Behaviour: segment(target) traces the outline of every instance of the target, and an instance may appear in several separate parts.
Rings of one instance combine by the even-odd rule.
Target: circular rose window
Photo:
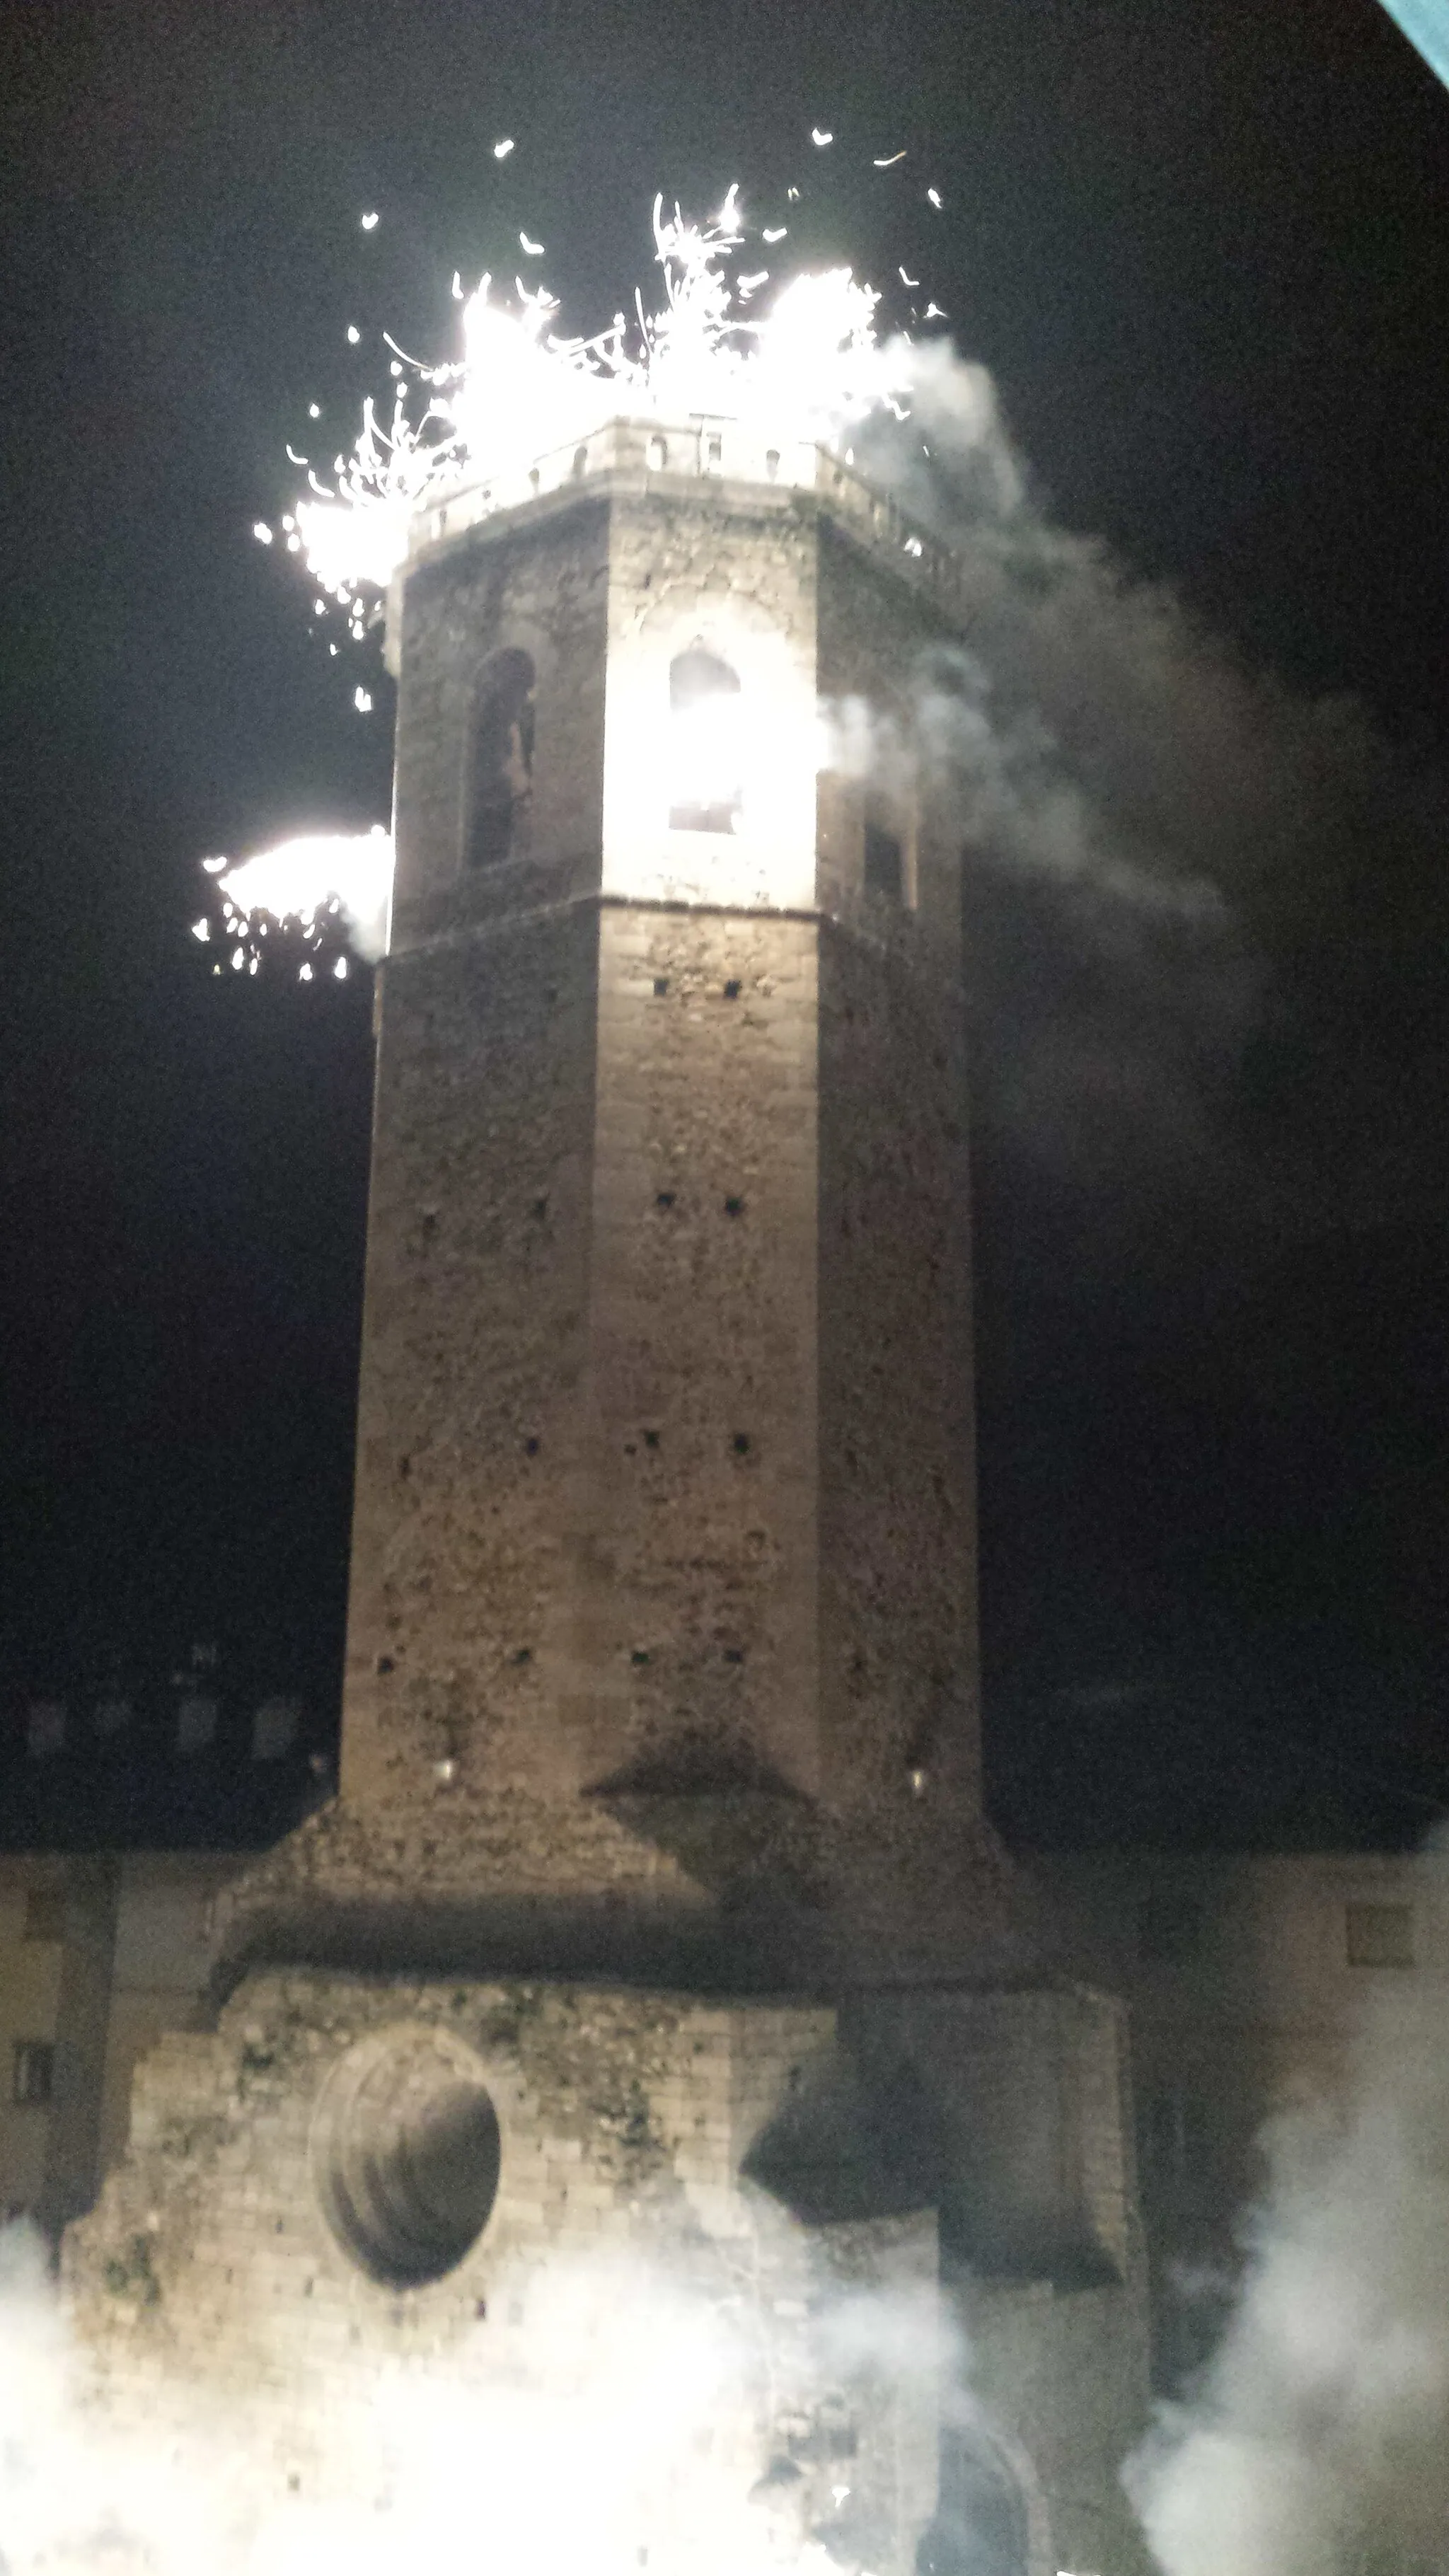
[[[498,2190],[501,2144],[496,2111],[479,2063],[461,2043],[425,2026],[401,2026],[358,2044],[335,2067],[319,2099],[313,2134],[313,2165],[322,2206],[332,2230],[347,2252],[375,2281],[398,2289],[439,2280],[462,2260],[487,2224]]]

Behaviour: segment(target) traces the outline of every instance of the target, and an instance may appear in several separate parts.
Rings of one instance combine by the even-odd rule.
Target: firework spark
[[[234,867],[225,858],[202,862],[221,901],[222,935],[233,942],[229,960],[232,971],[256,973],[260,962],[260,944],[273,930],[290,932],[289,954],[302,950],[299,980],[312,981],[317,952],[334,950],[342,937],[358,956],[375,959],[384,948],[393,866],[392,839],[383,826],[361,834],[313,834],[290,839]],[[214,938],[210,914],[193,924],[193,935],[205,945]],[[330,970],[342,979],[348,971],[345,955],[337,954]]]
[[[496,297],[490,276],[466,299],[456,276],[453,290],[463,303],[461,359],[436,366],[395,355],[396,389],[388,427],[369,400],[352,455],[339,460],[330,489],[311,474],[309,495],[296,503],[295,525],[309,570],[325,592],[355,610],[359,591],[384,589],[405,555],[416,515],[452,491],[479,486],[585,437],[618,413],[672,420],[698,415],[753,420],[773,438],[836,442],[851,424],[904,390],[874,328],[877,295],[846,268],[796,275],[760,313],[743,305],[768,279],[768,270],[732,280],[728,266],[746,238],[734,187],[713,223],[697,224],[654,204],[654,237],[665,297],[653,314],[637,299],[635,324],[621,317],[594,339],[567,338],[557,331],[559,303],[546,287],[516,283],[512,299]],[[541,256],[540,245],[520,234],[525,256]],[[767,244],[785,238],[782,226],[764,232]]]

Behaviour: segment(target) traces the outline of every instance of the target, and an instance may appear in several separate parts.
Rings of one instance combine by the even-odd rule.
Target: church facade
[[[65,2248],[68,2292],[107,2420],[142,2423],[165,2387],[213,2388],[261,2489],[329,2509],[366,2491],[383,2517],[410,2491],[381,2394],[418,2372],[490,2422],[599,2422],[628,2380],[626,2319],[655,2319],[649,2353],[710,2351],[693,2400],[647,2376],[620,2417],[587,2546],[619,2569],[833,2565],[877,2575],[1037,2576],[1142,2563],[1117,2473],[1147,2411],[1147,2304],[1123,2010],[1065,1972],[980,1809],[959,823],[943,704],[970,606],[959,568],[835,458],[754,448],[730,425],[613,423],[508,491],[468,494],[421,522],[388,612],[399,694],[392,931],[378,986],[378,1073],[340,1794],[227,1893],[209,2026],[165,2039],[139,2069],[128,2150]]]

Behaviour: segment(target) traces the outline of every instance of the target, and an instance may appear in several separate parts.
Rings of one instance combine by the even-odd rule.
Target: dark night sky
[[[213,981],[194,941],[197,859],[314,822],[365,823],[387,812],[387,693],[369,720],[349,704],[360,670],[325,657],[294,571],[247,532],[286,505],[309,397],[326,405],[328,455],[384,373],[378,330],[432,352],[448,345],[452,270],[513,269],[519,227],[543,238],[571,323],[602,323],[645,274],[654,190],[706,211],[736,177],[760,210],[803,177],[797,244],[883,278],[920,260],[965,352],[989,365],[1044,510],[1178,596],[1297,700],[1360,699],[1359,791],[1325,829],[1223,860],[1234,959],[1155,958],[1151,994],[1044,884],[984,868],[973,894],[985,1654],[992,1793],[1013,1832],[1318,1838],[1416,1831],[1449,1796],[1446,1377],[1449,990],[1439,770],[1449,752],[1449,104],[1374,0],[958,0],[958,6],[462,6],[462,0],[175,0],[11,8],[0,62],[5,246],[4,1023],[0,1724],[27,1696],[215,1636],[248,1676],[304,1686],[324,1726],[339,1663],[369,1100],[367,979],[302,988],[281,976]],[[1191,1154],[1140,1116],[1158,1045],[1190,1102]]]

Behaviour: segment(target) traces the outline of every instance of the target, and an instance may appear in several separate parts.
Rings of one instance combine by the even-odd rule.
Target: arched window
[[[730,665],[698,642],[673,659],[670,669],[670,828],[725,833],[734,831],[741,804],[740,680]]]
[[[531,797],[534,744],[534,665],[528,653],[514,648],[498,654],[487,667],[480,682],[470,733],[464,842],[466,863],[472,868],[486,867],[505,859],[524,836]]]

